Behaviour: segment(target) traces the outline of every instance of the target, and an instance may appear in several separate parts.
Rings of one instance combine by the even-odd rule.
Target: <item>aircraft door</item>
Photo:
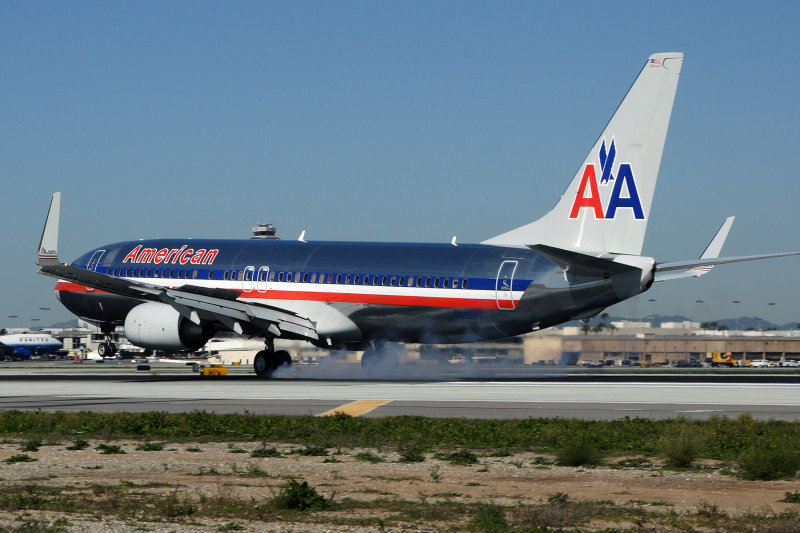
[[[507,260],[502,263],[498,271],[496,282],[496,300],[498,309],[503,310],[514,310],[516,306],[516,302],[513,298],[513,292],[512,290],[515,271],[518,265],[518,261],[514,260]]]
[[[247,266],[244,270],[242,280],[242,290],[245,292],[249,292],[253,290],[254,282],[255,268],[252,266]]]
[[[99,262],[106,250],[97,250],[92,256],[89,261],[87,265],[87,270],[92,271],[96,271]],[[94,292],[95,289],[87,286],[86,289],[87,292]]]
[[[261,293],[266,293],[268,290],[268,286],[269,266],[260,266],[257,272],[256,279],[256,290]]]
[[[106,250],[97,250],[92,256],[89,261],[87,265],[87,270],[96,271],[99,262]]]

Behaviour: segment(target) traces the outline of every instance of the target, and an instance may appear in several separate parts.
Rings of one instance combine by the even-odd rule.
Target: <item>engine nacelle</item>
[[[167,304],[152,302],[148,302],[135,307],[126,316],[124,327],[126,337],[132,344],[144,348],[175,351],[184,350],[194,351],[204,346],[214,333],[208,328],[195,324],[179,314],[176,310]]]

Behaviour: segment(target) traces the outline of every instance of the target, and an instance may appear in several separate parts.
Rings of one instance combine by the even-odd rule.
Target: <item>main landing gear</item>
[[[283,366],[289,367],[293,364],[290,354],[284,350],[275,351],[273,341],[270,337],[266,342],[265,350],[261,350],[255,355],[254,362],[254,370],[258,377],[263,379],[270,378],[277,369]]]
[[[361,366],[370,378],[382,378],[389,377],[396,369],[398,365],[398,355],[401,349],[398,345],[380,342],[374,342],[364,350],[361,360]]]
[[[101,329],[105,339],[103,343],[99,344],[97,350],[100,357],[112,357],[117,353],[117,348],[112,339],[112,334],[116,327],[112,324],[102,324]]]

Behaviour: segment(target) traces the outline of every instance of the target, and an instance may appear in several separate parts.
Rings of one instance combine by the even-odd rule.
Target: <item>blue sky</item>
[[[663,261],[696,257],[727,215],[738,216],[723,253],[730,256],[800,249],[796,148],[800,143],[797,89],[800,84],[800,5],[796,2],[745,3],[733,2],[503,2],[173,2],[0,2],[0,73],[0,180],[2,184],[0,326],[21,326],[35,316],[47,324],[70,316],[53,298],[52,280],[34,274],[33,257],[51,192],[63,191],[60,257],[69,261],[99,244],[141,237],[248,237],[253,223],[270,221],[284,238],[294,238],[305,228],[309,240],[449,241],[476,242],[534,220],[553,206],[650,53],[681,50],[686,54],[643,251]],[[681,314],[701,320],[753,314],[777,322],[800,321],[799,258],[718,267],[707,277],[663,284],[611,312],[630,315]]]

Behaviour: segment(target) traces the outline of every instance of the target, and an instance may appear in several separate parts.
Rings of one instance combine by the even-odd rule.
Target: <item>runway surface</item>
[[[199,410],[227,413],[318,415],[350,404],[351,414],[374,417],[412,415],[435,417],[502,418],[556,417],[605,420],[633,417],[660,419],[682,416],[698,419],[719,415],[734,417],[747,412],[760,419],[800,420],[800,376],[705,376],[701,375],[667,376],[614,375],[610,376],[556,376],[515,380],[507,377],[501,381],[488,379],[451,381],[376,381],[293,379],[261,380],[245,373],[216,379],[199,377],[186,371],[145,374],[115,370],[104,372],[22,372],[6,367],[0,370],[0,409],[16,409],[112,412],[125,411],[152,411],[184,412]]]

